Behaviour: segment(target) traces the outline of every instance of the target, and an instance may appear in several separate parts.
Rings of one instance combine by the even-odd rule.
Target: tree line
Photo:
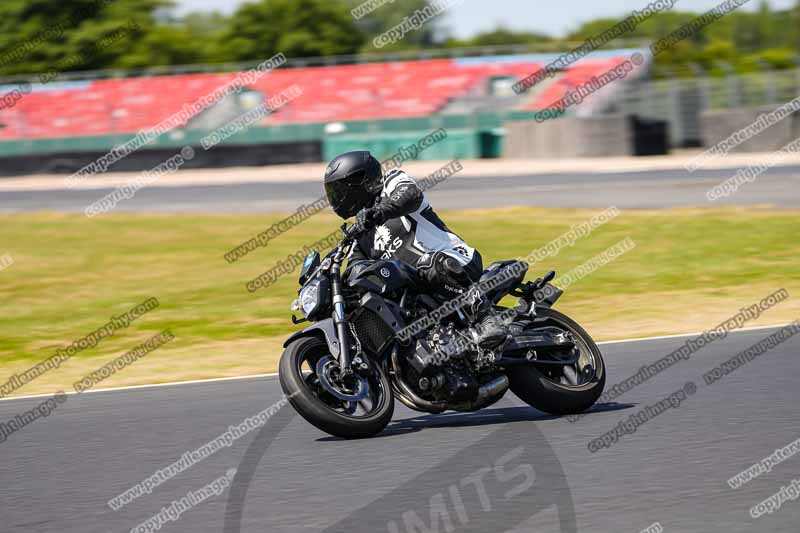
[[[408,0],[387,3],[358,19],[350,12],[365,0],[255,0],[241,5],[229,16],[214,12],[193,12],[179,17],[171,0],[4,0],[0,5],[0,75],[32,74],[45,72],[143,68],[166,65],[209,64],[256,61],[280,52],[291,58],[345,55],[375,52],[419,51],[484,46],[520,45],[533,51],[565,49],[616,24],[619,19],[607,18],[592,20],[559,37],[536,32],[515,31],[501,26],[466,39],[454,38],[445,16],[438,17],[404,36],[402,40],[377,50],[372,38],[402,23],[407,16],[428,6],[428,0]],[[731,13],[657,57],[657,72],[671,76],[704,70],[714,75],[769,69],[797,68],[800,54],[800,0],[789,10],[774,10],[767,0],[761,0],[754,13],[741,10]],[[701,14],[687,11],[669,11],[650,17],[624,37],[645,43],[662,37]],[[608,47],[620,46],[612,41]]]

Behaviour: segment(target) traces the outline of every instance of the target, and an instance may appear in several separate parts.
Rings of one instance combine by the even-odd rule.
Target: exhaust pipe
[[[400,374],[400,366],[398,358],[399,347],[396,344],[392,349],[390,357],[395,371],[395,378],[392,384],[397,387],[399,394],[396,398],[408,407],[414,410],[436,414],[443,412],[448,408],[447,403],[437,403],[431,402],[420,397],[412,391],[410,387],[405,383]]]
[[[473,401],[468,403],[448,406],[452,409],[459,411],[475,411],[486,407],[495,403],[501,399],[509,387],[509,380],[506,375],[502,375],[479,387],[477,398]]]

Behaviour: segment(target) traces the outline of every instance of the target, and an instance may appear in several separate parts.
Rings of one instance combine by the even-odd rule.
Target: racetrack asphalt
[[[413,531],[415,517],[420,519],[418,531],[535,531],[638,532],[658,521],[667,532],[795,532],[800,521],[800,501],[787,501],[776,512],[753,519],[748,510],[800,475],[800,457],[793,457],[734,491],[725,481],[800,436],[797,412],[800,338],[792,338],[710,386],[700,376],[776,330],[764,329],[733,332],[607,404],[598,404],[590,414],[575,422],[547,415],[526,406],[510,393],[499,403],[483,411],[426,416],[398,405],[391,426],[379,437],[351,442],[326,436],[284,407],[260,429],[248,434],[115,512],[106,501],[282,398],[276,376],[70,395],[49,417],[35,420],[0,443],[0,530],[4,532],[88,533],[130,530],[191,490],[197,490],[232,468],[239,468],[232,487],[187,511],[175,522],[162,525],[161,532],[212,532]],[[689,336],[601,344],[607,365],[609,387],[684,344]],[[682,388],[690,380],[698,389],[677,408],[667,410],[607,448],[591,454],[586,445],[634,413]],[[0,422],[40,404],[42,397],[0,400]]]
[[[778,208],[800,208],[800,166],[774,166],[752,182],[742,184],[737,194],[711,202],[706,199],[706,191],[736,174],[737,168],[700,170],[690,175],[683,169],[609,173],[584,173],[534,174],[525,176],[461,177],[457,174],[428,192],[433,204],[439,209],[486,208],[521,205],[544,207],[604,207],[615,205],[621,208],[658,208],[682,206],[747,205],[772,205]],[[290,212],[321,197],[324,193],[321,183],[313,181],[289,182],[233,183],[225,185],[197,185],[148,187],[138,191],[132,199],[120,201],[115,210],[125,211],[208,212],[231,213]],[[79,212],[114,189],[13,190],[0,193],[0,212],[11,212],[45,210]]]

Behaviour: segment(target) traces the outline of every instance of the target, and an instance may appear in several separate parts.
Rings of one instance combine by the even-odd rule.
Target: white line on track
[[[194,380],[130,386],[89,390],[79,394],[86,394],[106,392],[117,392],[131,390],[198,384],[276,377],[278,373],[267,373],[242,376]],[[630,343],[695,336],[702,334],[702,332],[689,333],[616,340],[597,342],[598,345]],[[729,333],[736,333],[779,328],[788,325],[789,323],[748,327],[739,329]],[[54,393],[0,398],[0,402],[7,401],[52,397]],[[69,391],[64,394],[71,395],[75,395],[80,393]]]
[[[625,339],[598,342],[597,345],[626,343],[677,338],[701,335],[704,331],[688,333],[668,335],[637,338]],[[768,329],[774,329],[784,327],[792,323],[784,323],[778,324],[760,326],[744,327],[728,333],[735,333],[753,331]]]

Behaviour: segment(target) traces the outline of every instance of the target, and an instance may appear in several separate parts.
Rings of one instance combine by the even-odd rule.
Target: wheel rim
[[[306,388],[327,408],[343,416],[355,419],[367,418],[381,409],[387,400],[379,370],[375,363],[366,358],[369,369],[366,375],[353,375],[352,382],[342,381],[339,371],[339,362],[328,353],[326,346],[322,345],[304,352],[297,365],[297,370]]]
[[[329,355],[319,358],[315,367],[316,375],[320,385],[329,393],[340,400],[350,402],[355,402],[365,399],[368,393],[368,385],[366,380],[363,376],[355,374],[343,380],[339,374],[339,364]]]
[[[567,324],[557,318],[548,316],[546,323],[567,333],[579,354],[577,362],[570,365],[536,365],[546,379],[563,387],[576,389],[581,388],[590,383],[596,378],[598,369],[597,358],[586,339]],[[574,358],[574,351],[570,356]]]

